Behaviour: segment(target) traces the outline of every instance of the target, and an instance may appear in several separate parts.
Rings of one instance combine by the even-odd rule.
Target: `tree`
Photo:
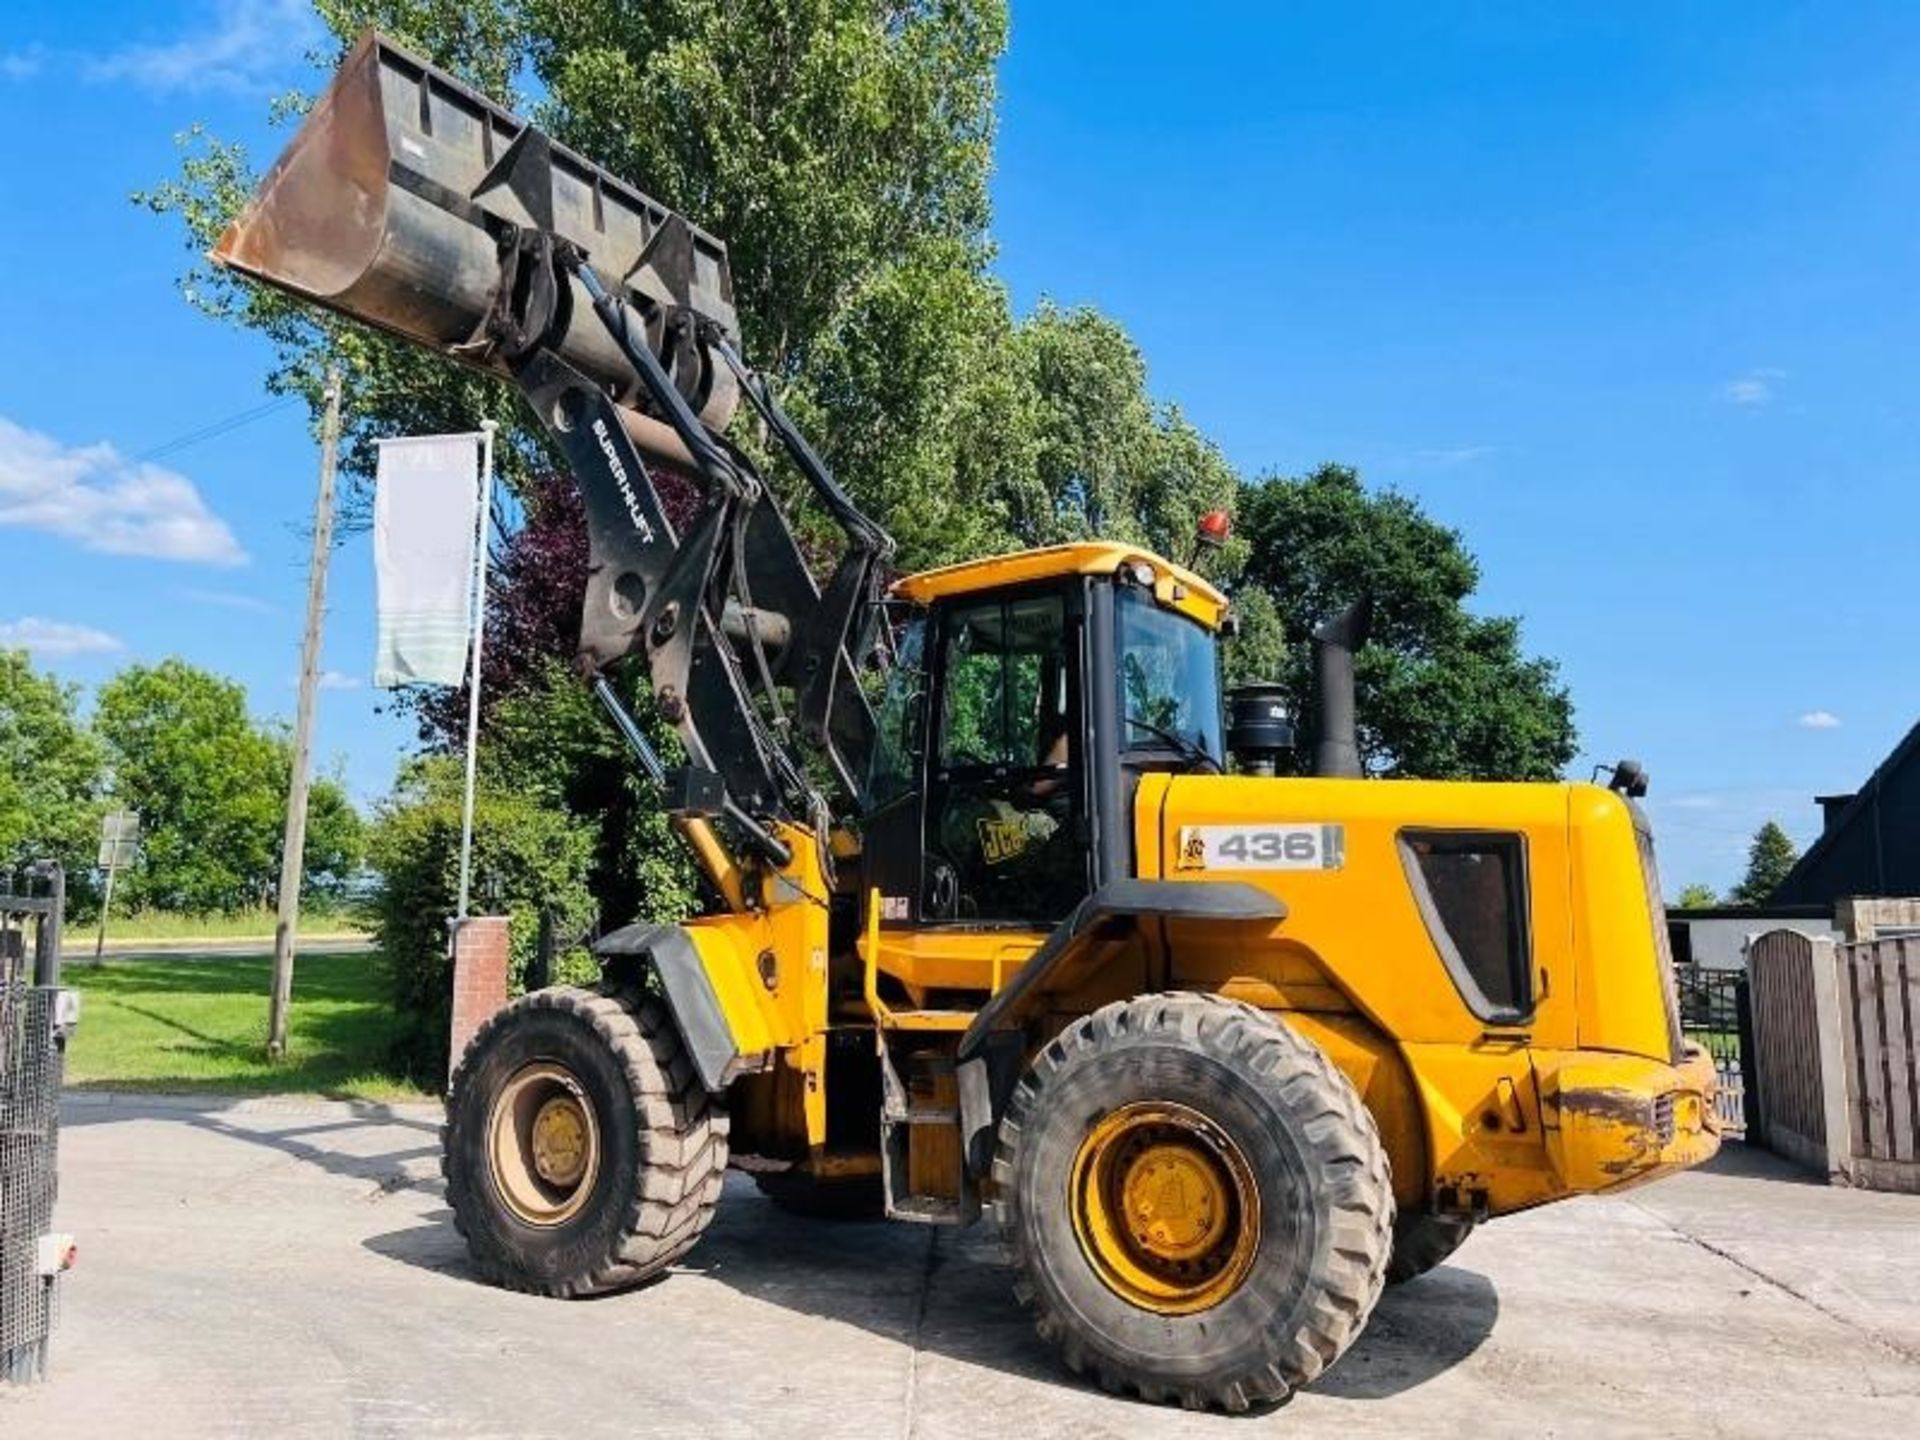
[[[111,760],[113,801],[139,813],[142,829],[140,856],[120,882],[131,904],[201,913],[263,906],[277,882],[291,750],[284,735],[256,724],[248,715],[243,687],[173,658],[153,666],[131,665],[112,678],[99,691],[94,726]],[[359,822],[338,782],[321,777],[311,786],[307,870],[325,886],[340,881],[359,862]]]
[[[681,919],[693,908],[696,897],[694,870],[685,850],[672,833],[657,791],[644,777],[590,693],[564,665],[549,659],[523,686],[494,706],[480,757],[481,771],[493,787],[576,817],[592,840],[587,878],[600,907],[598,920],[608,924],[640,919],[659,922]],[[679,738],[638,695],[644,682],[629,672],[627,702],[669,766],[681,762]]]
[[[385,881],[375,902],[375,922],[382,948],[393,970],[396,1008],[408,1019],[397,1042],[397,1061],[412,1075],[445,1077],[451,985],[445,921],[454,911],[457,892],[464,778],[460,761],[450,755],[418,758],[404,770],[392,796],[378,807],[370,831],[370,857]],[[509,913],[511,980],[517,991],[536,952],[540,911],[551,912],[559,936],[568,941],[592,923],[593,903],[585,885],[594,841],[590,829],[541,797],[498,786],[489,780],[476,793],[472,889],[481,913]],[[592,968],[575,963],[554,979],[590,980]]]
[[[1003,478],[1033,462],[1032,395],[1014,355],[1014,328],[1003,289],[951,244],[871,275],[849,296],[845,311],[812,348],[808,371],[785,387],[784,402],[855,498],[889,529],[898,543],[897,560],[904,568],[917,569],[1019,545],[1010,527]],[[817,542],[829,534],[804,499],[794,508],[804,536]],[[785,466],[775,466],[775,481],[786,481]],[[782,491],[792,499],[796,488],[787,480]]]
[[[1684,886],[1672,904],[1675,909],[1694,909],[1711,908],[1719,904],[1719,898],[1713,888],[1703,883],[1695,882]]]
[[[815,343],[843,320],[850,296],[900,266],[925,264],[944,246],[960,246],[945,262],[965,268],[985,253],[996,67],[1008,29],[1001,0],[912,0],[879,6],[868,0],[656,0],[644,6],[609,0],[528,0],[519,10],[532,67],[546,92],[537,118],[559,139],[645,186],[728,241],[746,345],[762,367],[781,377],[807,372]],[[340,7],[380,12],[393,6]]]
[[[1019,388],[1021,402],[998,431],[983,462],[995,477],[989,487],[1017,545],[1037,546],[1096,537],[1140,543],[1184,559],[1201,513],[1233,505],[1240,482],[1221,452],[1188,424],[1176,408],[1155,405],[1149,394],[1145,358],[1120,324],[1090,308],[1063,309],[1047,302],[1013,328],[1003,364]],[[1218,563],[1225,572],[1238,567],[1245,546],[1235,541]]]
[[[303,898],[338,903],[364,863],[366,841],[364,824],[338,776],[314,776],[309,785],[307,827],[303,860]],[[276,734],[279,756],[275,782],[283,804],[291,779],[291,746]],[[276,848],[273,886],[277,898],[280,850]]]
[[[1785,831],[1774,820],[1768,819],[1756,831],[1749,846],[1747,870],[1743,878],[1728,895],[1732,904],[1753,907],[1764,904],[1793,868],[1798,858],[1798,851]]]
[[[58,860],[67,870],[70,895],[86,896],[98,838],[105,773],[102,749],[77,716],[77,688],[35,671],[25,650],[0,650],[0,866],[45,859]]]
[[[1552,661],[1522,653],[1517,619],[1474,615],[1465,607],[1478,582],[1478,568],[1458,533],[1427,517],[1410,497],[1391,491],[1369,491],[1349,467],[1327,464],[1302,477],[1266,476],[1247,489],[1239,507],[1239,524],[1248,548],[1242,583],[1258,586],[1271,597],[1290,647],[1277,679],[1288,688],[1297,716],[1310,714],[1310,657],[1305,640],[1314,626],[1364,595],[1375,601],[1372,637],[1356,661],[1362,755],[1371,773],[1425,778],[1548,779],[1560,774],[1576,750],[1571,700]]]

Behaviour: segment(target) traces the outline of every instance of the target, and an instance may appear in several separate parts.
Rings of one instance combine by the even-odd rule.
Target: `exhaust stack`
[[[1364,772],[1357,741],[1355,702],[1354,653],[1366,640],[1372,621],[1372,598],[1364,597],[1321,625],[1312,632],[1315,715],[1315,739],[1312,774],[1319,777],[1362,778]]]
[[[716,431],[728,422],[739,398],[733,373],[696,335],[693,322],[711,322],[737,344],[737,323],[725,244],[613,175],[558,144],[455,78],[370,31],[361,37],[253,198],[211,252],[216,264],[495,373],[507,374],[513,351],[541,342],[611,393],[636,444],[656,457],[688,464],[684,445],[649,409],[632,368],[596,317],[578,278],[562,269],[545,283],[553,293],[528,296],[542,278],[505,262],[516,238],[547,235],[581,250],[643,325],[646,343],[701,421]],[[500,321],[530,319],[539,333],[517,336]]]

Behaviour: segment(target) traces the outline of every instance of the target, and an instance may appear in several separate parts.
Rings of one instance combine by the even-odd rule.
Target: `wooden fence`
[[[1759,1099],[1758,1139],[1769,1148],[1800,1164],[1825,1171],[1828,1163],[1819,1032],[1816,1016],[1813,942],[1797,931],[1778,930],[1755,937],[1746,947],[1755,1052],[1746,1058],[1750,1082]]]
[[[1920,1033],[1920,940],[1905,937],[1838,946],[1840,1002],[1843,1017],[1844,1061],[1849,1093],[1848,1114],[1852,1180],[1872,1188],[1920,1192]]]
[[[1754,938],[1746,948],[1754,1024],[1754,1055],[1749,1058],[1758,1094],[1757,1140],[1777,1152],[1846,1184],[1920,1193],[1920,939],[1896,938],[1849,944],[1777,930]]]

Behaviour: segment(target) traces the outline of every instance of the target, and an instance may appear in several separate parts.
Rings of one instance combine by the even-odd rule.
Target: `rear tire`
[[[1415,1279],[1442,1264],[1465,1242],[1476,1226],[1471,1218],[1419,1212],[1401,1215],[1395,1226],[1393,1249],[1387,1272],[1387,1284],[1396,1285]]]
[[[1390,1248],[1394,1209],[1389,1164],[1371,1116],[1345,1077],[1316,1046],[1252,1007],[1210,995],[1177,992],[1115,1003],[1077,1021],[1041,1052],[1017,1087],[1000,1128],[994,1166],[996,1217],[1021,1278],[1015,1292],[1071,1370],[1146,1399],[1238,1411],[1282,1401],[1332,1364],[1360,1332],[1380,1293]]]
[[[522,997],[480,1027],[452,1079],[442,1137],[447,1199],[476,1264],[488,1278],[509,1288],[562,1297],[594,1295],[643,1283],[686,1255],[705,1230],[720,1197],[727,1159],[728,1123],[722,1099],[707,1093],[669,1015],[655,998],[620,999],[571,987],[555,987]]]

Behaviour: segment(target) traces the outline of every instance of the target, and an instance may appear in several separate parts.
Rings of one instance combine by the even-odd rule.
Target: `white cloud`
[[[0,526],[22,527],[71,540],[92,551],[230,566],[242,565],[249,559],[226,523],[210,511],[191,480],[166,467],[127,460],[109,443],[70,447],[0,416]]]
[[[317,677],[317,688],[324,691],[346,691],[359,689],[361,685],[359,677],[335,670],[326,670]]]
[[[131,44],[103,53],[54,52],[38,45],[0,55],[0,78],[24,80],[56,68],[95,83],[129,83],[157,93],[222,91],[246,94],[271,93],[283,88],[288,75],[325,36],[310,0],[212,0],[199,6],[201,20],[188,31],[172,39]]]
[[[121,640],[106,632],[89,626],[33,617],[25,617],[16,621],[0,622],[0,648],[25,649],[40,656],[63,656],[110,653],[123,649]]]
[[[1773,399],[1777,383],[1787,377],[1785,371],[1768,367],[1758,367],[1723,383],[1719,388],[1719,397],[1725,402],[1744,407],[1756,407],[1765,405]]]
[[[1823,730],[1839,728],[1842,723],[1839,717],[1827,710],[1814,710],[1800,715],[1796,722],[1801,728],[1813,730]]]

